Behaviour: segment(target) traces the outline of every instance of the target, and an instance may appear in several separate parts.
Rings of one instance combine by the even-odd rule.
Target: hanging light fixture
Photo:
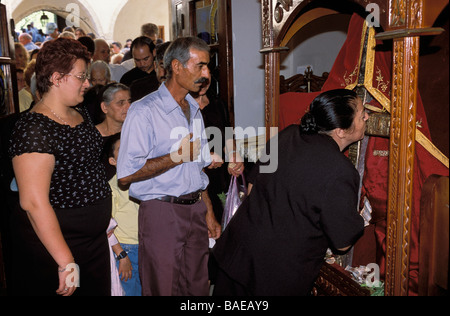
[[[47,24],[49,20],[49,17],[44,13],[46,12],[42,11],[43,14],[42,15],[40,18],[40,20],[42,27],[45,27]]]

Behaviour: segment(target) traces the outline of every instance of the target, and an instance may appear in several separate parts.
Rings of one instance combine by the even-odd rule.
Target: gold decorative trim
[[[385,82],[382,74],[381,69],[380,70],[378,66],[377,68],[377,75],[376,80],[378,84],[377,85],[377,90],[381,90],[382,92],[386,93],[387,89],[389,88],[390,82],[390,81]]]
[[[341,84],[342,87],[346,87],[346,89],[353,90],[354,86],[355,88],[357,80],[358,79],[359,65],[357,64],[351,74],[347,76],[347,70],[344,74],[344,79],[343,77],[344,83]],[[356,80],[354,81],[353,79],[356,75]],[[353,85],[353,88],[348,88],[351,87],[352,87]]]
[[[369,31],[368,47],[366,57],[366,70],[364,86],[367,90],[383,107],[388,113],[391,113],[391,101],[384,93],[387,89],[389,82],[385,82],[381,74],[381,70],[377,67],[377,72],[378,76],[376,77],[377,85],[376,89],[373,85],[374,76],[375,56],[376,38],[375,29],[371,27],[368,30],[367,22],[365,22],[362,34],[362,43],[361,48],[364,44],[364,41],[367,30]],[[425,148],[428,152],[445,166],[449,169],[449,158],[444,155],[417,127],[416,130],[416,141]],[[356,87],[358,80],[358,76],[355,81],[347,86],[346,89],[352,90]],[[357,68],[359,70],[362,58],[362,47],[359,61]],[[382,92],[379,88],[381,88]]]
[[[389,151],[387,150],[374,150],[373,153],[374,156],[384,157],[388,157],[389,155]]]

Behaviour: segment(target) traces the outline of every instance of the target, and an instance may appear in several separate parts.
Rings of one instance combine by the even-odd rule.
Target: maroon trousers
[[[142,286],[142,296],[205,296],[209,295],[208,274],[209,242],[206,220],[206,206],[202,200],[192,205],[186,205],[174,204],[157,200],[141,202],[139,210],[139,270]]]

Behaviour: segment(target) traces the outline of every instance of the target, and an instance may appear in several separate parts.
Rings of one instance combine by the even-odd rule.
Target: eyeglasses
[[[86,80],[90,80],[90,75],[86,73],[85,73],[81,75],[76,75],[69,73],[65,74],[62,75],[65,75],[72,76],[77,78],[78,79],[82,82],[84,83]]]

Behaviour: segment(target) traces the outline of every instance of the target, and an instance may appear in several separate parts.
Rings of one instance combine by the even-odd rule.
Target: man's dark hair
[[[133,49],[137,47],[139,47],[148,46],[151,53],[155,50],[155,45],[151,39],[145,36],[141,36],[135,39],[134,39],[131,45],[131,49],[130,50],[131,54],[133,53]]]
[[[94,41],[91,37],[87,36],[83,36],[78,38],[78,41],[84,45],[87,48],[88,52],[92,54],[93,55],[95,51],[95,45]]]
[[[163,61],[164,57],[164,55],[168,47],[170,46],[171,42],[169,42],[171,41],[156,45],[156,56],[155,58],[158,62]]]
[[[108,159],[109,158],[114,158],[114,152],[116,145],[116,143],[120,140],[121,134],[120,132],[110,136],[106,139],[105,144],[103,150],[103,157]]]

